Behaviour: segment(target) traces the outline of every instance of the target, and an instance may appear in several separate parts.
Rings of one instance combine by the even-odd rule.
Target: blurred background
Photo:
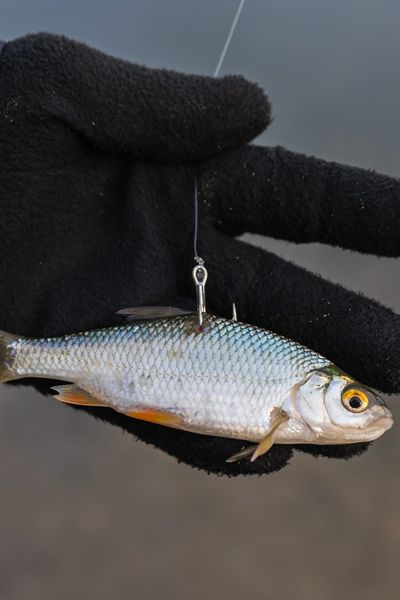
[[[374,444],[367,453],[348,462],[313,458],[298,452],[288,467],[273,475],[256,478],[226,479],[194,471],[122,432],[30,390],[1,388],[0,395],[0,598],[6,600],[92,598],[192,599],[217,598],[283,598],[287,600],[371,599],[396,600],[400,597],[400,397],[388,399],[397,419],[394,428]],[[396,1],[247,0],[223,68],[223,73],[240,73],[260,83],[270,94],[275,120],[259,141],[264,144],[280,144],[297,151],[400,176],[400,77],[398,63],[400,52],[400,3]],[[29,32],[45,31],[62,33],[113,54],[144,64],[206,74],[213,72],[239,1],[235,0],[112,0],[1,0],[0,38],[8,40]],[[263,245],[296,262],[400,311],[400,260],[378,259],[315,245],[299,246],[248,235],[250,242]]]

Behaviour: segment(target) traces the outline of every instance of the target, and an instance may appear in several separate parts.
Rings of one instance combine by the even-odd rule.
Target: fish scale
[[[302,381],[309,372],[330,364],[328,360],[295,342],[257,327],[207,315],[203,332],[198,332],[193,314],[149,321],[145,321],[55,338],[29,339],[25,338],[17,339],[10,345],[11,369],[18,376],[46,377],[74,382],[101,402],[122,412],[143,408],[167,411],[181,419],[181,429],[258,441],[269,431],[270,415],[274,408],[279,408],[291,389]]]
[[[231,462],[248,458],[255,460],[270,449],[273,443],[303,443],[330,444],[351,443],[374,440],[391,427],[393,420],[391,413],[377,394],[338,369],[325,358],[295,342],[258,327],[205,314],[200,328],[197,317],[169,307],[135,307],[121,311],[134,323],[54,338],[28,339],[0,331],[0,382],[26,377],[43,377],[71,382],[54,388],[58,393],[57,398],[63,402],[97,407],[108,406],[131,417],[198,433],[223,436],[258,442],[256,446],[246,447],[227,459]]]

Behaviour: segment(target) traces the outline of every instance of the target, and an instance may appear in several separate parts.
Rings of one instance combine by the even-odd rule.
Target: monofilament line
[[[204,261],[199,257],[197,250],[198,227],[198,195],[197,178],[195,178],[194,185],[194,195],[195,211],[194,234],[194,260],[200,264]]]
[[[239,5],[236,12],[229,32],[224,45],[215,70],[213,76],[218,77],[223,63],[229,47],[238,22],[242,10],[246,0],[240,0]],[[198,191],[197,180],[195,177],[194,194],[195,214],[194,237],[194,258],[199,264],[203,264],[204,261],[200,258],[197,251],[198,229]]]
[[[245,0],[240,0],[240,2],[234,18],[232,24],[232,25],[223,48],[217,65],[214,73],[214,77],[218,77],[226,54],[230,44],[240,16],[242,10],[245,2]]]

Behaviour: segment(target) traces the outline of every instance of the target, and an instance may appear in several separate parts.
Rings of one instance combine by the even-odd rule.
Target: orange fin
[[[124,413],[128,416],[131,417],[142,420],[161,425],[178,428],[183,425],[183,419],[179,416],[170,412],[153,409],[142,408],[129,411]]]
[[[147,320],[164,318],[182,315],[192,314],[193,312],[174,307],[152,306],[146,306],[142,307],[132,307],[119,310],[116,314],[125,316],[128,321],[139,320]]]
[[[100,407],[102,406],[107,406],[89,393],[85,391],[76,384],[69,384],[65,385],[55,386],[50,388],[58,393],[53,397],[64,403],[79,405],[88,406],[96,406]]]

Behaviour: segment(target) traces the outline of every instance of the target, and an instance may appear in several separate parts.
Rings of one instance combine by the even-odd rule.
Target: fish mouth
[[[375,421],[374,425],[368,433],[368,441],[372,441],[376,439],[381,436],[381,435],[392,427],[394,422],[393,416],[389,414],[381,417]]]
[[[385,432],[391,428],[394,422],[393,416],[389,413],[374,420],[372,424],[368,428],[364,429],[360,429],[353,432],[351,441],[348,440],[343,443],[353,443],[370,442],[375,440],[382,436]]]
[[[371,425],[367,429],[358,428],[354,428],[350,430],[341,437],[335,435],[331,437],[327,438],[323,441],[316,441],[311,443],[333,444],[338,445],[372,442],[380,437],[388,430],[392,427],[394,420],[389,410],[386,414],[375,419]]]

